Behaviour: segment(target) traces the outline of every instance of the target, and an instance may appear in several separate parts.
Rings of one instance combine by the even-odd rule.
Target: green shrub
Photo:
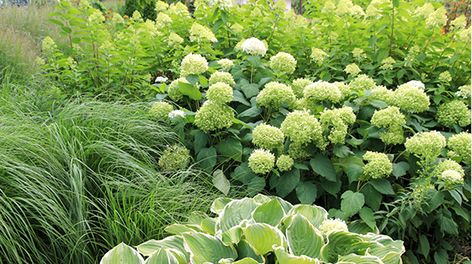
[[[143,19],[148,19],[155,20],[156,16],[155,7],[156,1],[152,0],[126,0],[123,9],[124,14],[130,17],[132,17],[134,12],[136,11],[140,13],[143,17]]]

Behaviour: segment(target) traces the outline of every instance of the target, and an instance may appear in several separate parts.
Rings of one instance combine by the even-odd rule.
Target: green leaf
[[[200,100],[202,99],[202,95],[198,88],[198,87],[195,86],[187,83],[179,82],[178,84],[178,88],[179,92],[185,95],[194,100]]]
[[[350,184],[351,183],[357,181],[362,174],[363,170],[364,164],[361,157],[356,156],[349,156],[349,157],[342,159],[340,159],[338,165],[342,167],[348,178]]]
[[[385,179],[376,179],[378,180],[373,180],[369,181],[369,185],[370,184],[379,192],[386,195],[393,195],[395,194],[391,185],[389,181]]]
[[[323,178],[320,179],[320,180],[322,188],[327,192],[333,195],[333,196],[337,196],[337,195],[341,188],[342,183],[340,182],[342,181],[338,181],[332,182],[334,181],[329,181]]]
[[[359,215],[364,222],[373,230],[375,230],[376,226],[376,222],[375,220],[373,211],[371,209],[367,207],[363,207],[359,212]]]
[[[186,259],[179,258],[179,255],[178,255],[174,253],[175,251],[167,249],[162,248],[160,249],[159,249],[145,261],[145,264],[178,264],[185,263]]]
[[[208,172],[211,172],[216,164],[217,160],[217,153],[215,148],[213,147],[209,147],[211,148],[202,148],[199,153],[198,151],[197,157],[197,161],[199,166]]]
[[[179,235],[183,233],[190,232],[200,232],[202,231],[200,225],[192,224],[180,224],[174,223],[176,224],[172,224],[164,228],[164,230],[168,233],[172,234]]]
[[[298,214],[304,216],[315,228],[319,228],[319,227],[322,223],[324,221],[328,218],[328,213],[324,208],[314,205],[307,205],[299,204],[292,207],[292,208],[288,213],[288,215],[296,215]]]
[[[212,180],[213,184],[217,189],[223,193],[223,194],[228,195],[230,188],[230,183],[227,179],[222,170],[216,170],[213,174],[213,178]]]
[[[338,258],[337,263],[348,264],[354,263],[357,264],[385,264],[378,257],[374,256],[365,256],[354,254],[348,254],[350,255],[341,256]]]
[[[289,253],[285,251],[286,250],[282,247],[275,247],[274,249],[275,253],[278,263],[283,264],[320,264],[320,261],[310,258],[306,256],[296,256]]]
[[[239,118],[248,117],[255,117],[259,116],[262,112],[262,109],[256,106],[254,106],[242,112],[238,115]]]
[[[278,196],[283,197],[287,196],[289,193],[293,191],[299,182],[300,180],[300,173],[298,169],[293,169],[293,170],[283,173],[280,177],[278,182],[276,186],[276,191]]]
[[[277,226],[285,215],[285,213],[280,203],[277,199],[273,199],[261,205],[260,205],[254,210],[253,215],[253,219],[258,223],[265,223],[273,226]]]
[[[195,153],[199,153],[201,149],[205,147],[208,142],[208,135],[202,131],[201,130],[197,130],[194,136],[194,147]]]
[[[252,196],[262,191],[264,188],[266,184],[265,180],[263,177],[259,177],[258,176],[254,177],[249,181],[247,191],[248,195]]]
[[[353,153],[346,145],[336,144],[333,149],[333,153],[336,157],[343,158],[348,156]]]
[[[298,186],[296,187],[296,191],[297,197],[301,203],[306,204],[311,204],[316,200],[317,194],[317,189],[316,185],[310,182],[299,182]]]
[[[246,241],[254,250],[256,254],[260,255],[264,255],[272,251],[273,246],[280,246],[285,247],[286,243],[284,235],[279,229],[270,225],[262,223],[255,223],[243,228],[243,233]]]
[[[349,190],[345,192],[344,192],[341,197],[342,198],[341,205],[341,209],[345,215],[346,219],[352,216],[358,212],[363,206],[365,202],[363,193],[355,192],[355,193]]]
[[[398,178],[399,177],[406,175],[410,167],[408,163],[404,161],[401,161],[401,162],[393,164],[393,170],[392,174],[396,177]]]
[[[158,250],[162,248],[169,248],[174,249],[179,252],[181,252],[184,258],[188,259],[188,255],[184,248],[183,243],[183,239],[181,236],[173,235],[175,236],[170,236],[165,238],[161,240],[150,240],[145,242],[141,244],[136,247],[139,252],[143,255],[146,256],[150,256],[156,252]]]
[[[237,252],[232,246],[228,246],[224,245],[221,241],[216,238],[206,234],[202,233],[185,233],[182,234],[184,241],[185,247],[190,253],[190,258],[192,263],[203,263],[207,262],[214,263],[218,263],[219,260],[223,258],[228,258],[237,259]]]
[[[135,250],[129,246],[123,243],[120,243],[120,244],[116,246],[105,254],[102,259],[101,258],[100,264],[143,264],[144,260],[140,254]]]
[[[382,198],[383,196],[377,191],[375,189],[372,185],[366,185],[361,191],[364,195],[366,204],[370,207],[375,211],[377,211],[380,207],[381,201],[382,203]]]
[[[313,159],[310,160],[310,164],[313,170],[318,174],[322,176],[328,180],[331,181],[335,182],[336,180],[336,172],[329,158],[320,154],[316,154]]]
[[[258,95],[259,91],[258,85],[256,84],[245,84],[247,85],[242,85],[241,88],[242,91],[246,97],[247,98],[251,98],[257,95]]]
[[[242,163],[234,170],[234,171],[231,175],[231,177],[235,180],[236,180],[245,184],[249,184],[249,182],[254,178],[258,176],[248,167],[248,163],[246,162]],[[265,183],[264,181],[264,185],[265,187]]]
[[[419,251],[423,256],[428,257],[429,255],[430,249],[430,245],[428,240],[426,236],[424,235],[420,235],[419,238],[419,248],[418,246]]]
[[[335,262],[339,255],[343,256],[348,255],[352,253],[357,254],[363,254],[372,243],[365,241],[359,234],[342,231],[338,232],[333,232],[329,234],[327,240],[327,244],[321,249],[322,260],[332,263]]]
[[[314,258],[319,258],[321,249],[324,244],[324,239],[322,234],[303,216],[299,214],[295,214],[292,218],[289,226],[287,227],[286,232],[287,239],[290,250],[293,254],[298,256],[303,255]]]
[[[233,90],[233,101],[235,101],[243,104],[247,106],[251,106],[250,101],[249,103],[241,92],[237,90]]]
[[[220,228],[222,232],[224,232],[235,226],[238,226],[244,220],[248,220],[252,218],[252,213],[258,205],[253,199],[249,198],[244,198],[240,200],[234,200],[230,202],[225,206],[218,219],[217,224]]]
[[[235,138],[231,137],[221,141],[216,147],[217,150],[219,154],[223,155],[223,156],[237,161],[241,161],[243,148],[240,140],[239,140]]]

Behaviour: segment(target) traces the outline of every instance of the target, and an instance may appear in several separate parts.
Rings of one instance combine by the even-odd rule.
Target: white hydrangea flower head
[[[228,59],[221,59],[217,61],[218,65],[220,65],[221,69],[224,71],[230,71],[233,66],[234,66],[234,62],[232,60]]]
[[[361,71],[361,70],[358,66],[358,65],[354,63],[350,63],[352,64],[349,64],[345,67],[344,72],[345,72],[350,75],[354,76],[358,75]]]
[[[321,224],[319,228],[320,231],[326,236],[334,232],[337,232],[348,231],[348,227],[346,223],[343,220],[339,219],[325,219]]]
[[[209,6],[216,7],[222,10],[229,10],[232,6],[233,8],[234,4],[232,0],[208,0],[208,2]]]
[[[447,21],[447,12],[445,8],[444,7],[440,7],[435,11],[429,14],[426,20],[426,25],[428,25],[430,27],[440,27],[445,25]]]
[[[264,42],[256,38],[252,37],[250,38],[245,40],[241,45],[241,47],[242,51],[250,55],[256,55],[263,56],[265,55],[267,51],[267,47]]]
[[[279,72],[287,74],[291,74],[295,71],[297,63],[296,59],[290,54],[285,52],[280,52],[270,58],[270,68],[276,72]]]
[[[322,49],[316,48],[312,48],[310,57],[319,65],[323,63],[328,56],[328,54],[324,51]]]
[[[168,81],[168,78],[164,76],[158,76],[156,77],[154,82],[157,83],[164,83]]]
[[[210,42],[214,43],[218,42],[213,32],[207,27],[200,24],[196,22],[194,22],[191,27],[189,33],[190,31],[190,37],[189,37],[191,42],[199,42],[197,43],[206,42]]]
[[[414,87],[419,88],[424,90],[425,88],[425,84],[423,82],[416,80],[412,80],[406,83],[406,84],[410,85]]]
[[[202,56],[198,54],[194,54],[190,53],[184,57],[181,63],[181,76],[185,77],[186,76],[194,74],[196,75],[201,74],[207,71],[208,69],[208,63],[206,59]]]
[[[458,172],[455,170],[446,170],[440,174],[438,178],[446,183],[446,185],[454,185],[461,184],[464,182],[463,175],[462,175]]]

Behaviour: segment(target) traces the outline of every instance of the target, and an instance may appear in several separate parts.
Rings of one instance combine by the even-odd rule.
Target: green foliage
[[[293,205],[279,198],[258,194],[253,198],[245,198],[238,200],[219,198],[212,203],[211,211],[217,215],[213,218],[203,214],[183,225],[178,224],[169,226],[166,230],[173,235],[161,240],[151,240],[138,245],[136,250],[124,244],[120,244],[108,252],[100,262],[104,264],[113,263],[158,263],[162,264],[173,263],[320,263],[358,263],[362,262],[377,263],[401,263],[401,256],[404,252],[403,243],[382,235],[370,233],[364,235],[337,229],[338,225],[346,225],[341,220],[330,220],[326,211],[321,207],[313,205]],[[149,258],[144,260],[140,254]]]
[[[124,5],[123,8],[123,13],[128,16],[132,17],[134,12],[138,12],[142,15],[144,20],[149,19],[153,20],[156,18],[156,14],[155,10],[156,6],[156,1],[152,0],[126,0]]]

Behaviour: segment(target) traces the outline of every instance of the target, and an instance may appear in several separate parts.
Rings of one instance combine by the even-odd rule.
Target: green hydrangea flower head
[[[323,81],[319,81],[305,87],[304,92],[304,98],[307,103],[311,105],[313,104],[317,104],[321,102],[325,102],[336,103],[340,102],[343,96],[341,92],[336,84]]]
[[[173,32],[171,32],[168,37],[167,39],[167,43],[168,43],[170,47],[174,47],[174,48],[178,46],[184,42],[184,39],[177,34]]]
[[[393,65],[396,61],[391,57],[386,57],[388,58],[383,59],[381,63],[383,64],[380,67],[380,69],[385,70],[391,70],[393,69]]]
[[[319,230],[326,236],[334,232],[346,232],[348,231],[348,227],[346,223],[343,220],[339,219],[327,219],[323,221],[319,227]]]
[[[174,101],[179,101],[183,98],[183,94],[179,91],[179,83],[184,83],[191,84],[183,77],[181,77],[171,82],[171,83],[167,88],[167,93],[170,98]]]
[[[310,158],[311,156],[310,152],[308,150],[307,145],[300,144],[298,143],[293,142],[289,145],[288,152],[289,156],[293,158],[294,159],[300,160],[304,160]]]
[[[214,102],[221,104],[230,103],[233,99],[233,88],[229,85],[227,83],[221,82],[217,82],[217,83],[210,85],[210,86],[206,94],[207,99]]]
[[[327,109],[322,112],[320,118],[321,125],[324,131],[328,133],[328,139],[334,144],[344,144],[345,140],[348,130],[349,125],[353,124],[356,120],[356,116],[353,111],[351,107],[342,107],[344,108],[332,109]]]
[[[182,77],[185,77],[189,75],[195,74],[196,75],[201,74],[207,71],[208,69],[208,63],[206,59],[202,56],[198,54],[194,54],[190,53],[184,57],[181,63],[180,73]]]
[[[287,74],[291,74],[295,71],[297,62],[295,58],[290,54],[285,52],[280,52],[270,58],[270,62],[269,64],[270,68],[276,72],[278,72]]]
[[[282,132],[294,143],[302,145],[306,144],[313,143],[319,147],[320,149],[324,149],[325,145],[323,138],[322,132],[322,128],[320,124],[316,118],[307,111],[303,111],[295,110],[287,115],[284,121],[282,122],[281,127]]]
[[[436,117],[439,123],[445,126],[452,128],[456,125],[463,127],[470,125],[471,121],[470,117],[471,113],[470,109],[468,108],[466,104],[459,100],[454,100],[443,104],[439,106]]]
[[[350,86],[343,82],[334,82],[334,83],[338,88],[341,92],[342,96],[342,100],[348,98],[351,94]]]
[[[203,131],[208,132],[226,128],[229,128],[233,123],[234,116],[234,112],[232,108],[224,104],[221,104],[210,100],[205,102],[197,112],[195,116],[194,124]]]
[[[256,99],[257,104],[263,107],[275,109],[278,109],[283,106],[287,106],[290,108],[292,107],[296,99],[292,89],[288,86],[284,84],[276,82],[270,82],[265,85],[263,89],[258,95]]]
[[[168,114],[172,111],[174,110],[173,106],[170,104],[166,102],[160,101],[161,102],[157,102],[153,103],[149,111],[149,114],[154,118],[157,120],[161,121],[165,121],[168,120]]]
[[[393,101],[394,95],[394,91],[393,91],[389,89],[384,86],[377,86],[371,90],[370,98],[374,100],[379,100],[384,102],[388,104],[392,104],[391,102]]]
[[[430,105],[429,96],[425,93],[423,89],[414,86],[410,84],[403,84],[398,87],[394,92],[392,101],[390,102],[394,105],[398,107],[402,110],[411,113],[418,113],[426,111]]]
[[[444,136],[440,133],[436,131],[431,131],[429,132],[422,132],[418,133],[411,137],[406,140],[405,144],[404,144],[407,152],[414,154],[421,158],[426,159],[433,159],[439,156],[442,150],[446,145],[446,140]]]
[[[463,99],[469,99],[470,101],[471,96],[472,86],[470,85],[464,85],[460,87],[459,86],[457,93],[456,91],[456,95],[462,98]]]
[[[361,70],[358,66],[358,65],[354,63],[350,63],[352,64],[349,64],[345,67],[344,72],[345,72],[350,75],[353,76],[354,76],[358,75],[361,71]]]
[[[266,174],[270,172],[274,167],[275,161],[275,157],[270,151],[262,149],[255,149],[251,154],[248,160],[248,165],[249,167],[254,173],[259,174]]]
[[[294,160],[288,155],[282,155],[280,156],[279,156],[276,162],[276,165],[279,170],[280,171],[282,172],[291,170],[294,164]]]
[[[278,148],[282,146],[284,141],[284,135],[282,131],[278,128],[267,124],[260,124],[253,129],[252,134],[253,140],[252,138],[252,143],[258,147],[270,150]]]
[[[464,180],[463,175],[462,175],[458,172],[455,170],[447,170],[443,172],[438,176],[438,179],[444,182],[447,189],[448,188],[449,189],[454,186],[463,184],[464,182]]]
[[[423,203],[427,202],[430,198],[435,189],[434,185],[433,185],[429,183],[422,183],[417,185],[416,185],[411,193],[411,196],[416,207],[419,208]]]
[[[362,75],[359,75],[349,83],[349,86],[352,92],[354,92],[358,94],[360,94],[364,93],[364,91],[373,89],[377,86],[374,80],[368,76],[364,74],[360,74]]]
[[[164,150],[158,162],[159,167],[164,171],[174,171],[183,169],[187,168],[191,159],[189,150],[183,146],[177,144],[169,146]]]
[[[454,158],[458,158],[465,163],[470,165],[471,163],[471,143],[472,135],[469,133],[465,132],[461,132],[461,133],[451,136],[448,140],[447,145],[450,150],[447,155]]]
[[[57,49],[57,46],[53,39],[51,37],[47,36],[42,40],[41,49],[43,53],[47,55],[50,54],[54,53]]]
[[[453,160],[450,159],[446,159],[437,164],[433,172],[433,175],[437,177],[439,177],[444,171],[451,170],[457,171],[461,176],[462,178],[465,174],[463,167],[460,164]]]
[[[430,27],[441,27],[445,25],[446,25],[447,19],[447,12],[445,8],[444,7],[440,7],[433,12],[428,15],[426,19],[426,25],[428,25]]]
[[[324,51],[322,49],[316,48],[312,48],[310,57],[319,65],[321,65],[325,60],[328,56],[328,54]]]
[[[386,154],[377,152],[368,151],[363,155],[363,159],[367,161],[367,163],[363,169],[363,176],[364,180],[379,179],[388,177],[393,171],[393,166],[391,162]]]
[[[297,98],[302,98],[303,96],[303,92],[306,86],[307,86],[313,83],[311,80],[302,78],[299,78],[292,81],[292,89]]]
[[[230,71],[233,66],[234,66],[234,62],[232,60],[228,59],[221,59],[217,61],[218,65],[220,65],[222,71]]]
[[[390,144],[394,145],[396,144],[400,144],[404,142],[404,136],[403,127],[406,123],[405,116],[401,113],[399,108],[394,106],[390,106],[384,109],[375,111],[371,119],[371,123],[375,126],[380,128],[384,128],[386,130],[380,132],[380,138],[386,145]]]
[[[156,24],[158,27],[159,28],[163,28],[163,27],[167,26],[172,23],[172,18],[166,14],[164,13],[159,13],[156,18]]]
[[[218,42],[213,32],[207,27],[200,24],[196,22],[194,22],[191,27],[189,33],[190,31],[190,35],[189,37],[191,42],[199,42],[197,43],[209,42],[213,43]]]
[[[233,87],[235,86],[235,82],[233,76],[229,73],[228,72],[224,72],[216,71],[210,76],[209,81],[209,85],[212,85],[216,83],[221,82],[225,83]]]

